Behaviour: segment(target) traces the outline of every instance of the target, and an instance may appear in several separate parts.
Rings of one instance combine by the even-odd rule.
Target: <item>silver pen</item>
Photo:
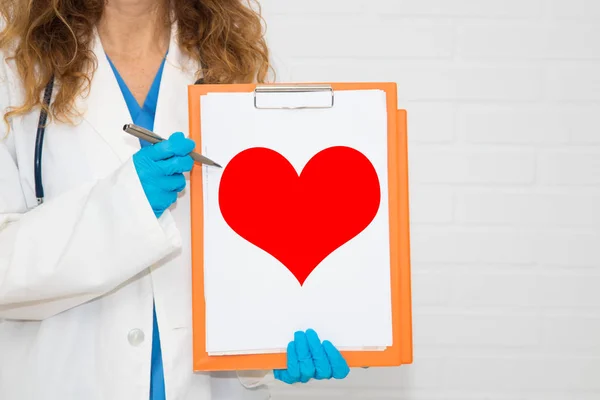
[[[166,139],[159,136],[153,132],[142,127],[132,124],[127,124],[123,126],[123,130],[128,133],[140,139],[145,140],[153,144],[157,143]],[[200,154],[195,152],[191,152],[190,155],[194,160],[200,163],[221,168],[222,166],[208,158]]]

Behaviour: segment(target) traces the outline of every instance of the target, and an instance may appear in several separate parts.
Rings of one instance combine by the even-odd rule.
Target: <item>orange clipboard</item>
[[[391,287],[393,344],[384,350],[367,351],[342,351],[343,355],[350,367],[389,367],[411,364],[413,358],[411,289],[408,180],[407,137],[407,115],[405,110],[397,110],[397,84],[387,83],[326,83],[333,91],[354,90],[381,90],[386,93],[388,126],[388,173]],[[219,355],[214,357],[206,352],[206,336],[204,282],[204,253],[203,196],[202,167],[196,165],[190,173],[192,270],[193,365],[194,371],[219,371],[266,370],[286,368],[286,354]],[[255,84],[201,84],[188,86],[189,125],[190,137],[197,143],[197,148],[201,148],[202,137],[201,126],[201,96],[211,93],[256,93],[256,89],[262,87]]]

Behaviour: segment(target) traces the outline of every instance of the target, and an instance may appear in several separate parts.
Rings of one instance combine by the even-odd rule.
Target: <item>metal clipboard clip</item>
[[[260,85],[255,88],[254,93],[254,107],[258,109],[268,109],[272,110],[277,109],[325,109],[334,107],[334,92],[331,85],[323,84],[315,84],[311,85]],[[295,99],[289,96],[277,98],[276,94],[291,94],[289,93],[306,94],[310,96],[300,96]]]

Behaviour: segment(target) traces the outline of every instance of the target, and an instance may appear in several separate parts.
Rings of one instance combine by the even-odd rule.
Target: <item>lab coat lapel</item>
[[[169,214],[173,219],[178,229],[182,242],[187,244],[181,248],[181,260],[186,260],[184,265],[173,265],[169,268],[157,268],[152,270],[153,286],[155,290],[156,308],[158,319],[163,321],[164,326],[176,328],[191,329],[191,287],[187,284],[182,286],[180,282],[187,282],[189,278],[191,257],[191,247],[190,194],[187,187],[179,193],[177,202],[169,210]],[[154,131],[166,139],[174,132],[183,132],[187,137],[189,129],[188,108],[188,86],[194,83],[195,75],[198,69],[198,63],[183,54],[177,42],[175,27],[172,31],[170,45],[163,71],[159,92],[155,117]],[[167,345],[163,350],[163,357],[167,366],[176,358],[176,350]],[[172,379],[180,379],[170,375],[172,369],[168,368],[164,371],[168,383]],[[167,383],[167,398],[178,396]],[[188,173],[185,178],[190,178]]]
[[[183,132],[187,137],[189,128],[188,111],[188,85],[193,84],[196,78],[195,75],[199,69],[199,62],[193,60],[182,52],[177,39],[177,27],[174,23],[171,33],[170,43],[161,81],[154,124],[154,131],[166,139],[174,132]]]
[[[115,154],[120,162],[124,161],[140,148],[139,139],[128,134],[123,131],[124,124],[133,123],[125,101],[115,76],[109,63],[97,32],[95,32],[93,51],[97,61],[96,68],[93,75],[88,97],[80,99],[77,106],[84,111],[83,118],[103,139]]]

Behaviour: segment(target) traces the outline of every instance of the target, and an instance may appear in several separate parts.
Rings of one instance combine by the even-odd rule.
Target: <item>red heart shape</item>
[[[315,268],[331,253],[364,230],[374,218],[379,208],[381,195],[378,176],[371,162],[361,153],[349,147],[337,146],[322,150],[309,160],[299,176],[287,159],[274,150],[258,147],[242,151],[231,160],[223,171],[219,189],[219,205],[225,221],[237,234],[274,257],[289,269],[302,285]]]

